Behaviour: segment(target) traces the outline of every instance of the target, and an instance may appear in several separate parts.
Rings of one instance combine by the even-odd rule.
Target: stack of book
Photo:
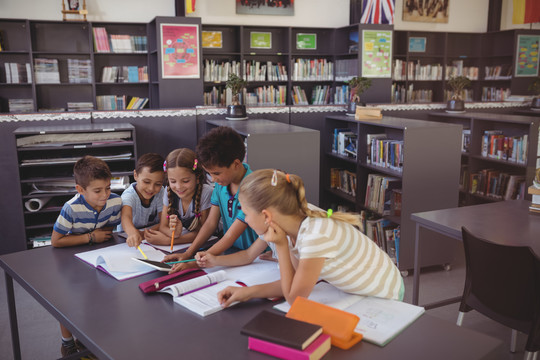
[[[60,83],[60,78],[59,74],[58,61],[57,59],[41,58],[35,58],[34,61],[34,65],[35,77],[36,83],[40,84],[55,83]]]
[[[540,188],[537,187],[533,185],[530,185],[528,189],[528,193],[532,195],[532,201],[529,210],[534,213],[539,213],[540,215]]]
[[[34,103],[33,99],[10,99],[9,98],[8,103],[9,112],[17,113],[24,112],[33,112],[34,110]]]
[[[68,79],[69,83],[92,83],[92,67],[91,60],[87,59],[67,59],[68,65]]]
[[[4,65],[5,69],[6,83],[32,83],[32,77],[30,65],[29,63],[10,63],[6,62]]]
[[[323,329],[321,326],[290,318],[268,310],[264,310],[247,323],[241,330],[241,334],[245,335],[249,337],[248,344],[249,349],[273,356],[282,359],[297,359],[316,360],[321,358],[330,350],[331,344],[330,336],[322,333]]]

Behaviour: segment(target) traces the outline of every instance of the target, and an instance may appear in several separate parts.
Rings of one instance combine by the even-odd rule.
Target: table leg
[[[419,301],[419,287],[420,265],[420,248],[419,244],[420,240],[419,241],[420,236],[419,231],[420,233],[420,224],[416,223],[415,243],[414,262],[413,286],[413,290],[412,305],[418,305]]]
[[[12,277],[5,272],[5,282],[7,297],[9,314],[11,331],[12,343],[13,355],[15,360],[21,360],[20,343],[19,338],[17,317],[16,310],[15,299],[14,294],[13,281]]]

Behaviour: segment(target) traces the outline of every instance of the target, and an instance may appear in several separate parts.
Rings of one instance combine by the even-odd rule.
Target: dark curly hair
[[[201,162],[204,167],[228,167],[237,159],[243,162],[245,155],[245,147],[243,139],[236,131],[229,127],[225,126],[221,126],[211,130],[199,139],[196,149],[200,163]]]

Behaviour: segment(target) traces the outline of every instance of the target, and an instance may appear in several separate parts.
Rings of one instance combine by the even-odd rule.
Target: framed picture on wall
[[[255,49],[271,49],[272,47],[272,33],[270,32],[250,32],[250,48]]]
[[[222,32],[220,31],[202,31],[202,47],[205,48],[222,48],[223,44],[222,36]]]
[[[385,78],[391,77],[392,41],[392,31],[368,30],[362,30],[362,77]]]
[[[426,50],[426,44],[427,40],[426,37],[410,37],[409,40],[409,52],[425,52]]]
[[[449,13],[449,6],[450,0],[430,0],[432,1],[403,0],[403,7],[402,20],[405,21],[423,22],[442,23],[448,23]]]
[[[539,73],[539,55],[540,35],[518,35],[516,54],[516,58],[515,77],[536,77]]]
[[[199,26],[192,24],[166,24],[164,23],[160,25],[160,38],[162,77],[163,79],[196,78],[200,78],[200,57],[199,34]]]
[[[316,50],[317,48],[317,34],[315,33],[297,33],[296,36],[296,49],[299,50]]]

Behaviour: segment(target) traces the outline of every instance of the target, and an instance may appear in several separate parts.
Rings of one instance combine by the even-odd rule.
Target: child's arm
[[[221,239],[212,246],[212,247],[207,251],[213,255],[218,255],[224,252],[225,250],[229,249],[248,226],[246,223],[238,219],[236,219]]]
[[[199,267],[228,266],[238,266],[252,263],[267,247],[267,243],[259,238],[257,238],[255,242],[247,249],[232,254],[226,255],[216,256],[207,251],[205,252],[198,252],[195,256],[195,258]]]
[[[83,234],[74,234],[64,235],[54,230],[52,232],[51,241],[52,247],[63,247],[79,245],[89,244],[91,239],[93,243],[101,243],[108,240],[112,239],[112,229],[108,228],[101,229],[97,229],[91,232]]]
[[[123,205],[121,212],[121,219],[122,229],[126,232],[128,236],[126,240],[127,244],[131,247],[135,247],[139,246],[142,240],[141,232],[134,226],[133,221],[133,215],[131,206]]]

